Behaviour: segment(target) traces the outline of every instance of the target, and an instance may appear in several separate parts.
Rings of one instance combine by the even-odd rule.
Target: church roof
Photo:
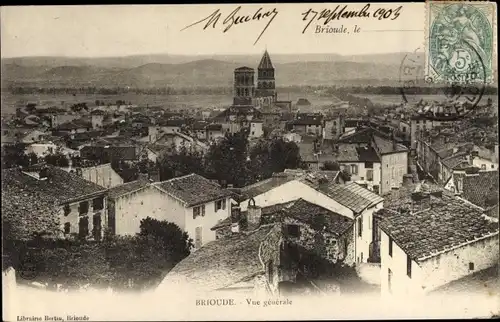
[[[266,50],[259,64],[258,69],[274,69],[273,65],[270,58],[268,51]]]

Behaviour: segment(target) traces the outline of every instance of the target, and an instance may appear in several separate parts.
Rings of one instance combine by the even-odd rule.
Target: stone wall
[[[262,242],[260,246],[260,256],[266,270],[266,279],[270,290],[272,294],[277,294],[278,290],[278,285],[282,278],[279,269],[281,265],[281,255],[280,257],[281,246],[283,239],[280,225],[275,225],[271,230],[266,236]],[[269,265],[272,265],[272,268],[269,268]],[[268,274],[272,271],[272,275]]]

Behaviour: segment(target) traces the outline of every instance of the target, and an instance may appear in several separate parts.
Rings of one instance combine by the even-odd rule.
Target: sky
[[[345,5],[337,3],[285,4],[242,4],[237,14],[253,16],[260,7],[262,12],[278,12],[256,44],[256,40],[269,21],[270,17],[232,25],[226,33],[222,31],[230,24],[223,21],[240,5],[234,4],[205,5],[105,6],[17,6],[1,8],[1,29],[2,57],[41,56],[98,57],[123,56],[145,54],[173,54],[186,55],[207,54],[259,54],[266,48],[274,53],[286,54],[321,53],[337,53],[343,55],[368,54],[412,51],[424,45],[425,3],[372,3],[368,9],[371,17],[334,20],[329,22],[328,26],[347,29],[350,33],[315,33],[317,26],[325,22],[313,21],[306,31],[302,33],[307,21],[303,21],[303,13],[310,9],[320,12],[324,9],[334,10],[338,6],[337,12]],[[218,9],[221,14],[215,28],[210,27],[203,31],[204,22],[184,30],[183,28],[209,16]],[[372,15],[379,8],[394,10],[402,5],[395,20],[385,19],[379,20]],[[348,11],[360,10],[367,4],[359,3],[347,3]],[[360,29],[358,34],[353,32],[355,24]]]

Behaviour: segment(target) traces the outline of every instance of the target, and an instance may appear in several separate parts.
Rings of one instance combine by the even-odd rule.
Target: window
[[[392,237],[389,237],[389,256],[393,257],[392,256],[393,252],[393,241]]]
[[[492,163],[491,168],[494,169],[494,164],[493,165]]]
[[[482,164],[481,167],[482,170],[486,170],[486,164]]]
[[[80,202],[79,207],[79,213],[80,215],[84,215],[88,213],[89,207],[89,202],[87,201],[83,201],[85,202]]]
[[[195,248],[199,249],[202,245],[202,227],[196,227],[195,232]]]
[[[104,201],[103,197],[101,197],[93,199],[93,210],[96,211],[102,210],[104,206]]]
[[[411,277],[411,274],[412,262],[411,258],[408,254],[407,257],[407,273],[408,277],[412,278]]]
[[[359,217],[358,220],[358,236],[361,237],[362,237],[363,225],[362,226],[363,222],[363,217]]]
[[[204,216],[205,214],[205,205],[200,205],[202,206],[193,207],[193,219],[194,219],[199,216]]]
[[[221,209],[225,210],[226,208],[226,201],[224,198],[223,200],[219,200],[215,202],[215,210],[216,212]]]
[[[300,227],[297,225],[289,224],[291,225],[287,225],[287,231],[289,236],[294,237],[300,237]]]
[[[392,272],[389,268],[388,270],[388,290],[391,294],[392,290]]]
[[[469,263],[469,270],[472,270],[470,271],[474,270],[474,263],[470,262]]]
[[[80,237],[84,237],[88,236],[89,232],[89,221],[87,216],[83,216],[85,217],[80,217],[79,224],[79,235]]]
[[[373,170],[371,169],[367,169],[367,181],[373,181]]]
[[[64,225],[64,234],[70,234],[71,230],[71,224],[68,222],[67,221]]]
[[[71,212],[71,208],[69,204],[66,204],[64,207],[64,216],[68,216]]]
[[[357,174],[358,172],[358,166],[356,165],[351,165],[351,173],[353,174]]]
[[[93,236],[95,240],[100,240],[101,238],[101,221],[102,221],[101,217],[101,213],[100,213],[93,215]]]

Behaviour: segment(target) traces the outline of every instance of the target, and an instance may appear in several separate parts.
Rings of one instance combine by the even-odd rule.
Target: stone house
[[[108,223],[106,189],[94,183],[88,181],[76,175],[55,167],[40,164],[34,166],[18,169],[2,169],[2,199],[4,223],[7,221],[12,229],[15,239],[28,239],[37,233],[46,234],[59,238],[75,236],[100,240],[103,235],[103,229]]]
[[[247,203],[252,199],[262,207],[265,207],[288,202],[301,198],[308,202],[322,207],[330,211],[355,221],[353,228],[353,239],[356,246],[353,255],[356,264],[366,263],[370,255],[370,246],[373,241],[372,227],[373,223],[373,213],[383,207],[383,198],[353,182],[342,184],[336,183],[336,179],[317,180],[317,175],[308,174],[304,176],[287,176],[286,173],[241,189],[239,200],[241,207],[241,211],[246,211]],[[338,178],[336,175],[331,177]]]
[[[426,294],[459,279],[491,267],[498,264],[498,221],[485,215],[480,210],[444,191],[439,190],[431,191],[417,189],[408,197],[399,196],[399,206],[380,210],[379,214],[382,218],[380,222],[381,234],[380,250],[381,264],[381,289],[382,295],[409,296],[417,296]]]
[[[176,224],[192,238],[196,249],[215,239],[215,232],[210,229],[220,220],[230,216],[230,200],[233,193],[227,189],[223,189],[217,184],[203,177],[193,173],[189,175],[175,178],[165,181],[152,183],[141,178],[138,180],[114,187],[109,190],[110,208],[109,206],[110,220],[113,224],[112,231],[118,235],[130,235],[139,232],[140,222],[144,218],[149,217],[159,220],[165,220]]]

